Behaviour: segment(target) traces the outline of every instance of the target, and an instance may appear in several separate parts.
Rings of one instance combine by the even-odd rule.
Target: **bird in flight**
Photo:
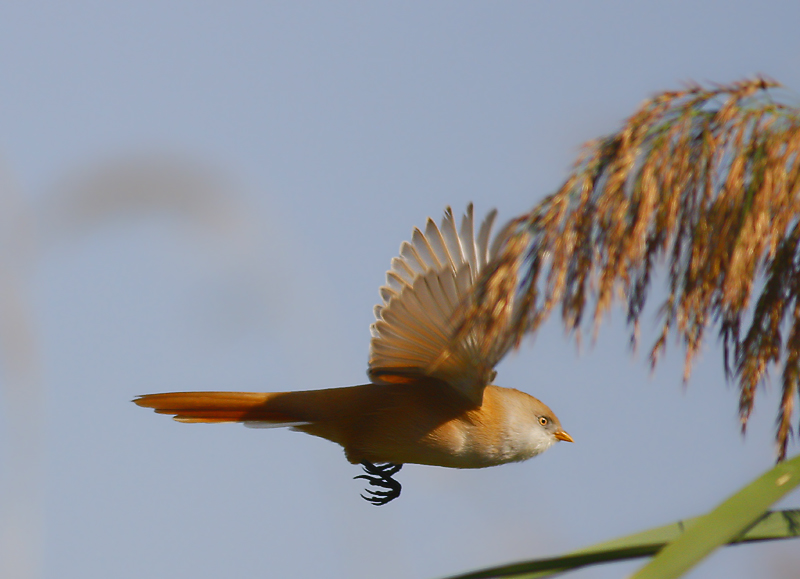
[[[400,496],[401,485],[394,477],[405,463],[458,468],[480,468],[526,460],[540,454],[558,441],[573,441],[552,411],[541,401],[521,391],[494,385],[495,367],[511,347],[512,342],[492,343],[479,327],[470,331],[462,340],[453,339],[473,286],[496,253],[502,233],[490,247],[489,239],[497,211],[490,211],[475,233],[473,206],[469,205],[459,227],[449,206],[439,227],[430,217],[423,231],[414,228],[411,241],[403,243],[387,274],[386,285],[380,288],[382,303],[376,306],[368,362],[369,384],[307,391],[261,393],[239,392],[186,392],[151,394],[137,397],[134,402],[185,423],[212,423],[237,422],[252,426],[287,427],[332,441],[343,446],[347,460],[363,467],[364,473],[354,478],[366,479],[370,486],[362,497],[375,505],[381,506]]]

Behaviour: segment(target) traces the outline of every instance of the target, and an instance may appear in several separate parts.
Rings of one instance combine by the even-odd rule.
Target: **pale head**
[[[559,420],[548,406],[534,397],[514,389],[502,389],[509,394],[503,398],[506,409],[508,422],[506,427],[510,435],[509,440],[513,456],[512,461],[526,460],[543,452],[559,441],[574,442],[573,438],[562,428]]]

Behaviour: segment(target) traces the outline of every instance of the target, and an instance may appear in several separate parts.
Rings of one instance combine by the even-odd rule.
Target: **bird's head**
[[[515,460],[525,460],[542,453],[558,441],[574,442],[573,438],[563,429],[559,420],[550,408],[538,399],[514,389],[503,389],[507,394],[503,398],[507,411],[508,423],[510,438],[514,440],[514,447]]]

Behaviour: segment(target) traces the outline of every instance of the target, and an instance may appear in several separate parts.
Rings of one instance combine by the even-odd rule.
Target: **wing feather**
[[[402,258],[396,257],[392,259],[391,266],[394,274],[405,282],[408,286],[412,285],[413,281],[416,276],[416,274]]]
[[[462,219],[461,228],[461,232],[459,238],[465,250],[465,261],[469,266],[471,272],[475,272],[479,271],[474,232],[474,221],[472,211],[468,211],[466,216]]]
[[[445,266],[454,267],[453,258],[450,254],[441,232],[432,219],[428,218],[426,225],[425,236],[426,241],[438,263],[434,269],[443,269]]]
[[[475,243],[476,247],[476,252],[478,256],[478,263],[477,270],[482,270],[488,263],[490,259],[489,250],[489,239],[492,226],[497,214],[497,210],[492,210],[486,217],[481,225],[478,236]]]
[[[457,230],[456,223],[452,210],[448,207],[445,212],[445,216],[442,222],[441,233],[447,248],[448,253],[452,256],[451,265],[454,270],[458,270],[460,265],[468,261],[465,251]]]
[[[481,401],[483,390],[493,377],[493,369],[509,348],[505,346],[484,348],[485,336],[474,332],[457,345],[451,342],[464,301],[470,296],[471,287],[493,256],[489,243],[496,213],[493,209],[483,221],[476,237],[473,208],[470,204],[458,228],[452,211],[448,206],[439,227],[432,219],[428,219],[423,232],[418,228],[413,229],[411,241],[401,243],[399,256],[392,259],[385,286],[379,290],[383,302],[374,308],[376,320],[371,327],[371,340],[368,375],[374,383],[395,383],[404,381],[404,376],[429,376],[442,379],[478,405]]]

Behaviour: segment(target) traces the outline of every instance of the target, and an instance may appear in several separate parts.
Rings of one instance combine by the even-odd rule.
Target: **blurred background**
[[[480,214],[496,206],[504,222],[557,188],[583,141],[614,130],[647,96],[690,80],[730,82],[761,72],[800,92],[798,2],[380,2],[73,2],[3,3],[0,14],[0,576],[9,578],[324,577],[430,578],[521,559],[551,555],[704,512],[772,465],[776,388],[762,389],[747,437],[739,436],[736,391],[724,383],[720,349],[712,336],[687,388],[681,385],[682,352],[676,345],[652,377],[642,354],[631,355],[620,309],[601,329],[598,343],[578,351],[555,320],[501,364],[497,383],[527,391],[551,405],[575,440],[529,462],[475,472],[408,465],[402,472],[403,497],[379,509],[358,498],[364,485],[337,445],[286,430],[253,430],[234,425],[182,425],[132,405],[136,394],[178,390],[292,390],[364,383],[372,311],[389,262],[413,228],[451,205],[459,214],[471,200]],[[800,550],[791,542],[723,549],[689,575],[694,578],[797,578]],[[642,563],[587,569],[570,577],[620,578]],[[800,508],[796,492],[780,506]]]

